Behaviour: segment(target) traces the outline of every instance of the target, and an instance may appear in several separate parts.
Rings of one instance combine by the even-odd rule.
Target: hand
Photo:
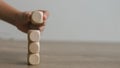
[[[29,26],[31,23],[31,12],[21,12],[21,14],[17,17],[16,18],[15,26],[21,31],[25,33],[27,33],[30,28]],[[39,25],[38,25],[34,27],[41,31],[43,31],[45,27],[47,18],[48,18],[49,13],[47,12],[49,11],[40,10],[38,11],[42,11],[44,15],[43,18],[43,23]]]

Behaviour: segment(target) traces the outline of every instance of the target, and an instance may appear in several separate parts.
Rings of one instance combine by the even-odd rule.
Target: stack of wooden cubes
[[[34,26],[35,25],[39,25],[43,23],[43,12],[39,11],[33,11],[32,14],[31,19],[32,25],[30,26],[31,28],[28,32],[28,57],[27,61],[28,59],[28,64],[33,65],[39,64],[40,62],[40,30],[35,29]],[[32,27],[33,25],[33,29]]]

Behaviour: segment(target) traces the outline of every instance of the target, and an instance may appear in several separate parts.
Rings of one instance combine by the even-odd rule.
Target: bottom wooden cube
[[[35,53],[37,54],[28,54],[28,64],[32,65],[36,65],[40,63],[40,57],[39,53]]]

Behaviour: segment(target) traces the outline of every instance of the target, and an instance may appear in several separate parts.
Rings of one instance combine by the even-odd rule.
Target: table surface
[[[33,66],[27,65],[27,42],[25,41],[6,40],[5,40],[0,40],[0,68],[120,68],[120,43],[103,43],[85,42],[54,42],[50,41],[44,42],[46,41],[41,41],[41,48],[40,53],[41,57],[40,64],[35,66]]]

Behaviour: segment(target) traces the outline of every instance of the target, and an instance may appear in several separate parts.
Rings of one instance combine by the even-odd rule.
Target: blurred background
[[[42,40],[49,41],[75,41],[99,42],[120,42],[120,4],[120,0],[52,0],[54,1],[48,0],[9,0],[4,0],[12,6],[22,11],[30,11],[40,9],[44,9],[49,11],[50,12],[50,16],[48,20],[47,21],[47,25],[45,30],[42,34]],[[27,35],[19,31],[13,26],[3,22],[4,21],[0,21],[0,38],[5,39],[25,40],[27,39]]]

